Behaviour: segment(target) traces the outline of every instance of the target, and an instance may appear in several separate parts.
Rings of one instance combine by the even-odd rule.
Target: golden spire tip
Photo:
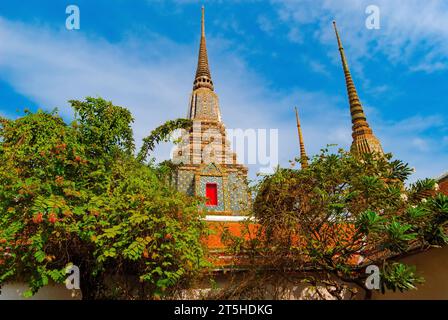
[[[210,88],[213,92],[213,83],[211,80],[211,76],[209,68],[207,52],[206,46],[205,27],[205,11],[204,6],[202,6],[201,21],[201,32],[199,52],[198,60],[198,64],[196,72],[196,75],[193,88],[196,89],[202,87]]]
[[[351,75],[339,33],[335,21],[333,21],[336,36],[340,53],[346,84],[350,108],[350,111],[352,123],[352,134],[353,140],[351,149],[356,153],[366,153],[375,151],[383,153],[381,145],[378,139],[373,134],[372,130],[369,126],[360,100],[354,83]]]
[[[204,37],[205,37],[205,9],[204,5],[202,5],[201,12],[202,12],[201,25],[201,36]]]
[[[298,111],[297,107],[295,107],[296,118],[298,134],[299,139],[300,153],[300,159],[301,167],[304,168],[308,167],[308,158],[306,154],[305,145],[301,128],[301,126]]]

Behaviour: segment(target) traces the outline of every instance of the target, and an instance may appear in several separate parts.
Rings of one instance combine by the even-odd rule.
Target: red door
[[[208,200],[207,201],[206,205],[211,206],[217,206],[218,202],[217,193],[217,184],[215,183],[207,183],[206,186],[206,196]]]

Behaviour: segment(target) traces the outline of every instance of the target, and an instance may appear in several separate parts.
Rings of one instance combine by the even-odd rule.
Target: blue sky
[[[448,97],[448,3],[444,1],[355,0],[235,1],[164,1],[124,0],[92,1],[29,0],[20,2],[4,1],[0,4],[0,115],[16,118],[26,108],[59,109],[67,119],[71,116],[66,100],[91,96],[101,96],[130,109],[136,118],[134,128],[137,141],[165,120],[185,116],[196,66],[200,24],[200,6],[205,3],[207,43],[212,75],[220,101],[223,118],[228,128],[279,128],[279,162],[285,166],[298,152],[293,106],[299,106],[308,153],[313,154],[330,142],[348,148],[351,142],[351,125],[343,75],[331,21],[336,18],[356,85],[370,124],[386,150],[417,169],[413,179],[438,175],[448,170]],[[71,31],[65,29],[65,8],[70,4],[78,5],[81,13],[81,30]],[[381,27],[378,31],[365,28],[366,6],[374,4],[380,8]],[[170,146],[162,146],[156,154],[160,159],[169,157]]]

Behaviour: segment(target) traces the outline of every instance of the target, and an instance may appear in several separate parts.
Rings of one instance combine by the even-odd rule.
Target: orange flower
[[[33,222],[37,224],[40,224],[43,220],[43,214],[40,212],[33,217]]]
[[[48,220],[49,222],[53,224],[57,222],[58,219],[57,218],[55,213],[50,213]]]

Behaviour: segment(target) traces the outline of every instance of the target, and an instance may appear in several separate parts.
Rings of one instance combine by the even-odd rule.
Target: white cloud
[[[131,37],[125,42],[112,44],[102,39],[85,37],[78,33],[50,30],[40,26],[23,24],[0,19],[0,37],[8,46],[0,46],[0,74],[16,91],[48,109],[58,107],[65,116],[71,115],[67,99],[81,99],[86,96],[101,96],[130,109],[135,117],[134,130],[138,141],[166,120],[185,116],[196,65],[197,42],[187,46],[179,45],[166,38],[149,33],[139,38]],[[298,154],[293,106],[299,103],[310,153],[317,152],[324,142],[343,143],[347,140],[333,135],[334,131],[345,131],[349,137],[349,129],[345,126],[349,116],[333,106],[337,98],[327,96],[321,92],[305,92],[298,89],[287,93],[270,90],[268,81],[251,70],[235,53],[233,45],[224,39],[208,37],[210,63],[216,91],[219,95],[224,120],[228,128],[254,128],[279,129],[280,141],[280,160],[283,165]],[[169,146],[161,146],[158,153],[159,159],[169,157]],[[310,125],[318,121],[319,125]]]
[[[294,43],[303,43],[303,37],[298,28],[293,27],[293,28],[290,29],[287,35],[288,40]]]
[[[236,18],[232,15],[233,16],[225,16],[225,18],[221,19],[217,19],[213,21],[213,25],[221,31],[225,31],[227,30],[239,35],[243,36],[246,33],[244,31],[241,27]]]
[[[350,50],[350,57],[356,68],[361,68],[356,62],[362,58],[371,57],[381,52],[393,63],[407,65],[410,71],[423,71],[428,73],[446,69],[448,65],[448,2],[443,0],[430,0],[426,1],[414,0],[399,1],[383,0],[376,0],[374,3],[370,0],[319,0],[315,1],[299,0],[273,0],[280,19],[290,25],[291,30],[297,29],[300,25],[317,23],[319,27],[313,35],[325,44],[334,45],[335,41],[331,23],[333,19],[337,20],[345,46]],[[369,30],[364,26],[367,15],[364,10],[371,4],[375,4],[380,9],[381,25],[381,30]]]
[[[260,29],[261,30],[266,33],[270,35],[271,35],[274,29],[274,27],[272,23],[266,16],[262,15],[259,15],[257,19],[257,23]]]
[[[424,139],[420,138],[413,138],[411,142],[413,146],[415,146],[417,151],[420,151],[425,152],[429,150],[428,142]]]
[[[440,115],[424,116],[417,115],[412,117],[408,118],[395,122],[389,122],[386,126],[387,128],[391,128],[395,131],[399,132],[406,135],[411,134],[420,134],[430,129],[439,128],[446,126],[446,119]]]
[[[373,126],[374,131],[380,139],[386,152],[392,152],[396,158],[401,159],[417,169],[416,173],[413,175],[412,180],[428,177],[433,177],[438,175],[439,173],[447,170],[448,156],[448,147],[440,144],[440,137],[427,134],[427,131],[446,127],[446,118],[442,116],[416,116],[405,119],[397,121],[378,121],[379,126]]]
[[[59,107],[65,116],[70,116],[67,99],[81,99],[86,96],[101,96],[130,109],[135,117],[134,128],[137,142],[165,120],[185,117],[195,69],[198,39],[189,45],[181,45],[159,35],[148,32],[137,37],[132,35],[124,42],[112,44],[101,38],[86,37],[81,33],[51,30],[41,26],[13,22],[0,18],[0,39],[9,45],[0,46],[0,77],[7,82],[19,93],[49,109]],[[270,81],[251,70],[235,51],[233,43],[225,39],[208,37],[209,58],[216,91],[219,96],[224,121],[228,128],[279,128],[279,162],[284,166],[288,166],[288,161],[298,155],[298,145],[293,106],[299,106],[308,154],[313,155],[327,144],[334,143],[348,149],[351,142],[351,127],[347,100],[344,92],[339,96],[330,96],[323,91],[313,92],[296,89],[286,92],[272,89]],[[426,127],[435,123],[437,118],[407,119],[393,123],[385,121],[375,116],[369,119],[377,135],[382,139],[385,149],[416,166],[420,175],[432,176],[444,171],[448,158],[445,153],[434,153],[434,141],[428,141],[428,151],[417,153],[409,141],[419,137]],[[170,146],[165,145],[158,148],[158,159],[168,158]],[[251,176],[254,177],[256,168],[252,165]]]
[[[438,71],[446,70],[448,67],[445,63],[440,62],[436,62],[432,63],[423,62],[419,64],[410,68],[411,71],[422,71],[428,73],[432,73]]]
[[[311,70],[317,73],[325,76],[328,77],[330,76],[330,72],[328,70],[326,66],[318,61],[314,60],[310,60],[308,63]]]
[[[170,118],[185,117],[197,61],[198,39],[191,45],[179,45],[166,38],[149,32],[137,38],[131,35],[126,42],[112,44],[103,39],[86,37],[79,33],[64,31],[54,31],[41,26],[13,22],[0,18],[0,37],[8,46],[0,46],[0,76],[18,92],[47,109],[59,108],[64,116],[69,117],[71,113],[67,101],[71,99],[82,99],[87,96],[101,96],[119,105],[129,107],[135,118],[134,130],[138,142],[154,128]],[[255,73],[251,72],[244,61],[238,58],[233,45],[224,39],[208,37],[208,42],[211,68],[216,90],[220,97],[223,118],[228,128],[279,128],[283,124],[275,109],[285,107],[276,103],[279,96],[264,89],[265,81]],[[158,148],[158,159],[169,157],[169,146],[165,145]]]

